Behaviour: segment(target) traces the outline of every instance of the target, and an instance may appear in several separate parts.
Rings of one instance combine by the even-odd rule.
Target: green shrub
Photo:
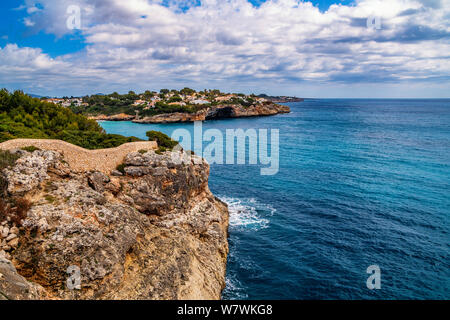
[[[0,143],[5,142],[5,141],[10,140],[16,138],[13,135],[8,132],[0,132]]]
[[[122,173],[123,174],[125,174],[125,166],[126,168],[125,164],[121,163],[123,164],[119,164],[116,168],[116,170]]]
[[[50,202],[48,203],[53,203],[57,200],[54,196],[50,195],[45,195],[45,197],[44,197],[46,201]]]
[[[156,154],[161,155],[168,150],[164,147],[160,146],[155,152]]]
[[[197,111],[196,107],[191,106],[175,105],[170,105],[163,102],[157,102],[154,108],[149,109],[145,110],[140,110],[139,114],[142,116],[154,116],[160,114],[167,114],[180,112],[181,113],[193,113]]]
[[[22,150],[32,153],[32,152],[40,150],[40,149],[34,146],[29,146],[21,148]]]
[[[178,142],[171,139],[170,137],[163,133],[156,131],[148,131],[146,134],[149,139],[149,141],[156,141],[161,151],[161,148],[164,148],[164,151],[161,152],[163,152],[167,150],[171,150],[176,146],[178,145]]]
[[[16,154],[12,154],[11,152],[7,151],[0,150],[0,171],[6,168],[14,165],[16,161],[20,156]]]
[[[140,141],[138,138],[107,134],[96,121],[91,120],[80,114],[77,114],[68,108],[45,102],[27,95],[20,91],[9,93],[5,88],[0,91],[0,142],[18,138],[51,139],[60,139],[79,146],[89,149],[96,149],[116,147],[127,142]]]
[[[181,97],[179,96],[175,96],[171,97],[168,101],[168,103],[181,102],[183,101]]]
[[[113,134],[108,134],[96,132],[89,131],[71,130],[63,130],[56,138],[82,147],[88,149],[98,149],[113,148],[129,142],[142,141],[142,140],[135,137],[127,137],[119,135]]]

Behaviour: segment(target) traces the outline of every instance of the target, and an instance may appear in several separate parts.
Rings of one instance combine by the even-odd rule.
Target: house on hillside
[[[197,97],[195,94],[194,95],[190,95],[182,96],[183,100],[190,101],[188,102],[195,100]]]
[[[217,97],[216,96],[215,101],[220,102],[227,101],[231,100],[231,99],[236,97],[235,95],[231,94],[229,95]]]
[[[182,106],[186,106],[186,103],[184,102],[173,102],[171,103],[168,104],[173,106],[176,105]]]
[[[55,104],[60,104],[64,102],[64,100],[62,99],[55,98],[52,98],[48,99],[44,100],[44,101]]]
[[[210,102],[206,100],[200,99],[195,100],[191,101],[192,104],[199,105],[209,104]]]
[[[144,100],[136,100],[135,102],[134,100],[133,106],[138,106],[147,104],[148,103]]]

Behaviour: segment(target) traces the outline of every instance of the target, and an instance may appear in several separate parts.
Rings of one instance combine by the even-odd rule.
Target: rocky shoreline
[[[206,108],[194,113],[179,113],[161,114],[149,117],[139,118],[139,117],[122,114],[109,116],[102,115],[90,117],[92,119],[102,121],[131,121],[135,123],[157,124],[160,123],[177,123],[201,121],[234,118],[249,117],[268,116],[287,113],[290,113],[290,108],[287,106],[270,103],[259,104],[246,107],[239,105],[222,105]]]
[[[91,119],[99,121],[130,121],[135,120],[136,116],[134,116],[123,114],[119,114],[115,115],[109,115],[111,116],[104,115],[100,115],[88,117]]]
[[[154,299],[158,300],[187,299],[219,299],[225,286],[225,277],[228,248],[228,207],[210,192],[208,186],[209,166],[201,157],[179,164],[178,158],[184,154],[168,152],[157,154],[153,151],[129,153],[124,160],[121,172],[115,171],[108,175],[102,172],[92,171],[83,173],[73,172],[61,154],[55,151],[38,150],[33,152],[14,150],[20,157],[14,165],[0,172],[6,199],[20,199],[27,203],[25,216],[20,222],[13,215],[15,209],[7,202],[0,217],[0,299]],[[70,270],[79,270],[80,288],[70,288]]]

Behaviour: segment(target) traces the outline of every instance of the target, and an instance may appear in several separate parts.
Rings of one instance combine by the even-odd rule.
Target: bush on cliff
[[[83,102],[88,103],[88,106],[76,106],[74,105],[70,107],[77,114],[81,113],[89,115],[96,115],[103,114],[108,116],[123,113],[129,115],[135,115],[136,111],[141,109],[133,105],[134,101],[139,98],[134,92],[131,91],[127,94],[121,95],[115,92],[115,93],[108,95],[94,95],[83,98]]]
[[[11,153],[7,151],[0,150],[0,198],[2,198],[7,195],[7,191],[8,185],[6,178],[4,177],[2,172],[5,168],[13,166],[18,158],[19,158],[19,155]]]
[[[8,187],[8,182],[3,173],[3,169],[13,166],[18,158],[21,157],[17,154],[14,154],[7,151],[0,150],[0,222],[2,222],[9,218],[13,222],[18,226],[20,225],[22,220],[26,217],[26,214],[30,207],[30,203],[26,199],[20,198],[10,198],[7,191]]]
[[[42,150],[34,146],[27,146],[22,148],[21,149],[23,150],[31,153],[35,151]]]
[[[178,142],[171,139],[170,137],[163,133],[156,131],[148,131],[146,134],[149,139],[149,141],[155,141],[158,143],[159,151],[164,151],[171,150],[176,146],[178,145]]]
[[[138,141],[142,141],[135,137],[127,137],[119,135],[113,134],[108,134],[96,132],[89,131],[71,130],[64,130],[56,136],[56,138],[82,147],[88,149],[94,149],[113,148],[126,143]]]
[[[60,139],[88,149],[95,149],[115,147],[128,142],[137,141],[140,139],[133,137],[127,137],[116,135],[106,134],[96,121],[89,119],[82,115],[76,114],[69,109],[55,104],[45,102],[27,95],[20,91],[10,92],[3,88],[0,92],[0,143],[11,139],[20,138],[49,139]]]
[[[16,154],[11,153],[8,151],[6,151],[0,150],[0,172],[4,169],[6,168],[14,165],[16,161],[20,156]]]

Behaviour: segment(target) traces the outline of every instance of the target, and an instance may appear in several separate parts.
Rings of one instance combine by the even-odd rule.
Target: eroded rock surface
[[[189,122],[211,120],[215,119],[234,118],[246,117],[267,116],[285,113],[289,113],[291,109],[287,106],[271,103],[267,103],[265,104],[259,104],[246,107],[239,105],[222,105],[211,107],[209,107],[192,114],[186,113],[180,113],[162,114],[133,120],[133,122],[140,123],[166,123]]]
[[[16,269],[11,262],[0,255],[0,300],[35,300],[47,297],[44,289],[40,286],[33,283],[27,281],[25,278],[18,274]]]
[[[197,158],[182,164],[172,159],[173,154],[169,152],[159,155],[152,151],[145,153],[131,153],[125,158],[125,175],[108,175],[98,172],[76,173],[72,172],[59,153],[54,151],[36,151],[32,153],[24,152],[13,168],[5,169],[3,173],[8,182],[8,196],[26,198],[31,204],[27,216],[18,227],[8,220],[2,221],[2,231],[13,228],[17,234],[15,246],[0,250],[0,290],[4,298],[15,299],[219,299],[225,284],[225,272],[228,249],[227,237],[228,213],[226,205],[212,195],[208,187],[209,165],[202,159]],[[73,276],[67,273],[75,268],[80,270],[80,290],[71,290]]]

